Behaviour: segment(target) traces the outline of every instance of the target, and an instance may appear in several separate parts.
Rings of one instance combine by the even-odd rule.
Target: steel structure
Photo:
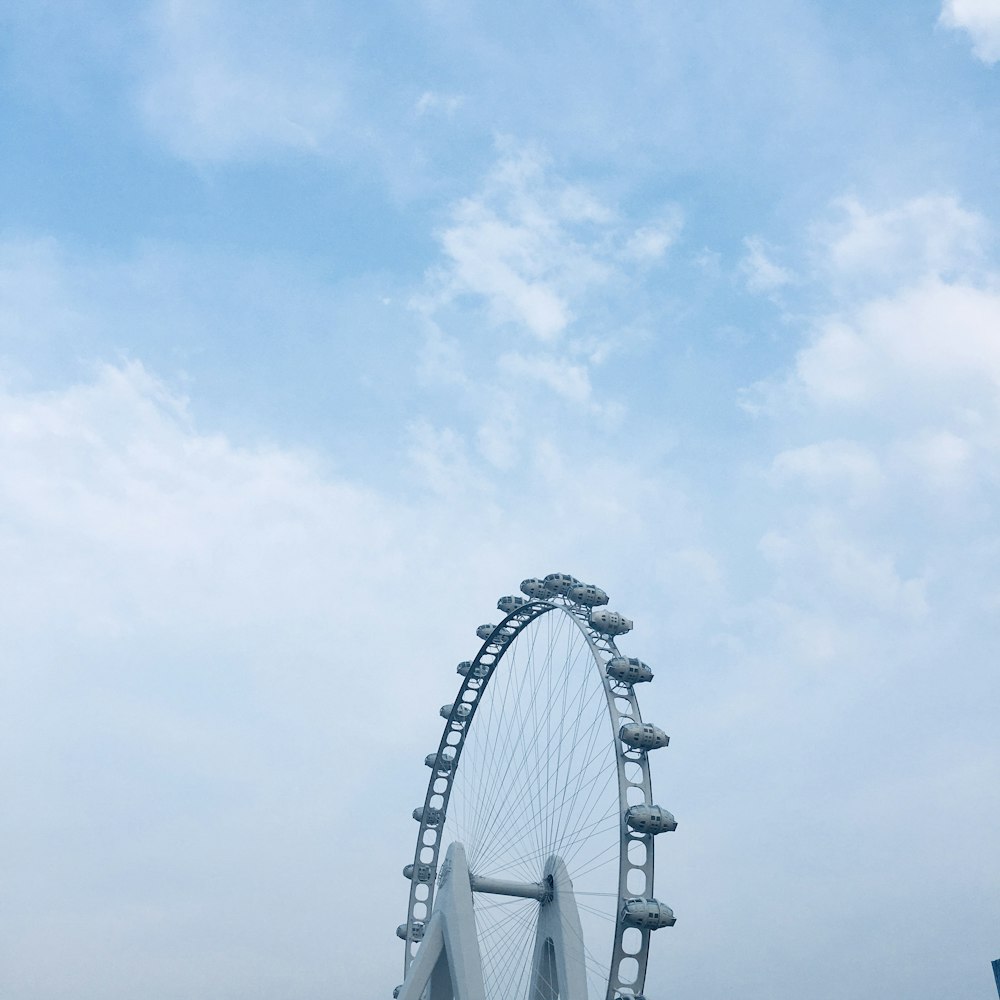
[[[501,623],[477,628],[482,645],[474,659],[457,665],[462,679],[456,700],[440,709],[446,723],[437,749],[424,761],[431,770],[423,805],[412,812],[419,826],[413,862],[403,870],[411,884],[406,922],[396,932],[405,941],[404,982],[393,994],[402,1000],[613,1000],[642,997],[651,931],[675,923],[672,911],[653,897],[654,837],[677,827],[670,813],[653,803],[647,754],[669,743],[666,733],[641,719],[634,686],[652,680],[652,670],[638,659],[622,657],[613,638],[630,630],[633,622],[606,607],[608,595],[563,573],[521,582],[523,595],[500,598],[497,608],[506,614]],[[446,831],[451,844],[439,866]]]

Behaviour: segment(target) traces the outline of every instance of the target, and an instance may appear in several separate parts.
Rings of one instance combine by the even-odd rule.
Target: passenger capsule
[[[482,664],[473,667],[473,661],[462,661],[456,668],[458,674],[462,676],[469,676],[470,674],[474,677],[480,679],[486,677],[489,671],[488,667]]]
[[[610,635],[617,635],[626,633],[633,628],[633,621],[614,611],[602,607],[593,609],[590,613],[590,622],[594,629],[602,633]]]
[[[508,595],[500,598],[497,603],[497,609],[509,615],[516,610],[529,604],[530,600],[528,598],[517,595]]]
[[[425,808],[422,806],[414,809],[412,813],[413,819],[420,823],[425,822],[426,815],[426,825],[430,827],[436,827],[443,821],[444,815],[443,811],[437,808],[431,807]]]
[[[521,582],[520,587],[521,591],[530,598],[539,599],[545,599],[553,596],[554,591],[548,587],[543,580],[535,578],[529,578]]]
[[[610,677],[627,684],[632,684],[651,681],[654,676],[649,666],[639,659],[632,657],[616,657],[608,661],[606,670]]]
[[[425,926],[422,921],[413,921],[412,926],[412,939],[418,942],[422,940],[424,935]],[[405,941],[407,938],[408,925],[404,923],[398,926],[396,930],[397,937]]]
[[[676,829],[677,823],[673,815],[668,811],[659,806],[653,805],[637,805],[629,808],[626,812],[625,817],[627,825],[633,830],[639,833],[655,835],[664,832],[671,832]]]
[[[607,593],[595,586],[586,584],[577,584],[570,588],[568,595],[571,599],[578,603],[592,607],[600,605],[606,605],[609,599]]]
[[[550,591],[564,595],[568,595],[571,588],[580,582],[575,577],[565,574],[556,573],[547,575],[544,579],[543,583]]]
[[[433,753],[425,756],[425,765],[432,769],[446,772],[450,772],[454,765],[454,758],[447,757],[437,753]]]
[[[404,877],[412,881],[416,881],[419,883],[430,883],[434,878],[434,866],[423,864],[417,865],[409,864],[404,867],[403,872]]]
[[[631,748],[646,751],[667,746],[669,742],[669,736],[661,729],[654,725],[646,723],[633,723],[624,724],[619,731],[619,738]]]
[[[481,624],[476,630],[476,635],[484,641],[490,638],[496,626],[492,624]]]
[[[441,717],[448,720],[452,715],[453,709],[455,712],[455,721],[463,722],[467,720],[471,714],[472,710],[472,706],[467,703],[463,702],[458,704],[457,710],[452,702],[441,707],[440,712]]]
[[[653,930],[668,926],[673,926],[676,922],[672,909],[668,906],[654,899],[638,898],[631,898],[626,900],[622,913],[623,923],[630,926]]]

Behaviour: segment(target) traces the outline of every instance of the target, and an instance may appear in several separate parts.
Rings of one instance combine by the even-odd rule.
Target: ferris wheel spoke
[[[509,790],[513,792],[519,791],[519,786],[526,781],[533,784],[538,784],[538,778],[537,774],[532,774],[530,768],[533,761],[533,755],[525,754],[521,765],[511,777],[512,779],[508,784],[512,786]],[[521,810],[533,808],[535,804],[534,800],[529,797],[528,801],[524,802]],[[532,725],[537,727],[537,723],[533,716]]]
[[[480,855],[480,870],[484,870],[488,859],[492,860],[497,856],[502,854],[508,843],[518,843],[522,838],[522,834],[528,824],[534,822],[534,817],[526,817],[526,806],[511,820],[519,825],[511,827],[503,841],[495,843],[490,852],[485,852]],[[594,772],[588,782],[589,785],[594,785],[603,778],[603,789],[610,783],[610,778],[614,778],[614,773],[606,769]],[[539,857],[543,855],[557,852],[558,845],[547,844],[535,848],[533,854]],[[584,823],[580,825],[584,827],[588,824]],[[617,803],[615,807],[617,813]],[[590,818],[589,813],[586,818]]]
[[[596,773],[613,774],[616,769],[613,744],[608,743],[594,746],[599,741],[597,720],[594,719],[588,729],[587,741],[581,752],[586,761],[585,766],[579,768],[573,785],[573,789],[567,806],[564,806],[570,817],[579,816],[583,809],[580,805],[580,796],[584,793],[584,806],[591,789]],[[594,765],[606,758],[609,766],[598,769]]]
[[[580,821],[585,825],[593,818],[595,810],[599,808],[603,801],[604,793],[608,791],[615,776],[616,775],[610,774],[605,776],[600,788],[595,792],[589,792],[586,801],[589,805],[588,808],[580,810],[579,817]],[[581,841],[571,856],[571,860],[583,845]]]
[[[616,848],[605,847],[599,852],[580,864],[580,868],[578,877],[583,878],[592,872],[602,868],[610,862],[616,859],[615,854]]]
[[[511,768],[520,755],[527,757],[527,736],[525,714],[523,710],[515,710],[520,691],[516,682],[520,648],[516,639],[510,652],[511,661],[507,679],[508,683],[499,717],[507,720],[507,726],[501,733],[497,732],[490,747],[490,770],[486,773],[495,777],[484,793],[485,817],[494,814],[502,791],[511,777],[516,778],[519,768],[511,776]],[[532,669],[537,633],[532,631],[527,652],[527,669]],[[494,756],[505,747],[506,760],[503,767],[493,768]],[[507,695],[513,693],[514,703],[508,708]],[[491,730],[487,735],[487,740],[494,735]],[[480,838],[477,829],[477,843]]]
[[[585,671],[580,670],[574,703],[577,709],[573,714],[573,726],[570,736],[571,747],[575,749],[578,741],[579,726],[583,715],[583,698],[587,688]],[[561,784],[562,791],[560,799],[559,817],[557,821],[557,829],[561,823],[563,809],[565,805],[568,781]],[[561,722],[568,716],[567,695],[570,688],[566,684],[563,689],[563,700],[560,715]],[[561,771],[563,758],[563,742],[561,738],[557,750],[558,758],[557,771]],[[572,748],[567,756],[572,758],[573,750]],[[598,689],[598,697],[602,692]]]
[[[525,826],[521,832],[539,838],[539,798],[545,793],[539,789],[538,772],[539,745],[538,704],[540,700],[537,693],[540,680],[536,675],[532,675],[528,687],[530,694],[527,700],[527,706],[518,712],[521,722],[515,747],[522,750],[520,765],[504,774],[506,779],[497,789],[502,795],[501,808],[511,801],[520,801],[520,806],[514,814],[517,821],[523,812],[531,812],[533,825]],[[494,831],[504,828],[494,825]],[[541,842],[538,838],[537,843],[541,847]]]
[[[507,652],[510,659],[507,670],[502,675],[503,691],[498,709],[496,698],[486,698],[487,717],[474,731],[478,736],[481,726],[486,737],[492,735],[495,726],[500,727],[506,719],[508,736],[515,720],[507,708],[508,699],[517,674],[517,654],[516,646]],[[479,840],[479,834],[489,815],[493,796],[492,787],[499,779],[496,758],[499,740],[491,742],[487,739],[477,739],[474,743],[484,758],[481,765],[482,769],[476,772],[486,784],[479,797],[483,803],[480,824],[476,826],[470,847],[474,852]],[[495,714],[499,717],[499,722],[494,723]]]
[[[484,978],[488,986],[498,986],[502,988],[503,983],[497,983],[498,972],[506,968],[518,968],[520,963],[515,964],[511,959],[523,954],[525,950],[525,945],[531,934],[537,916],[523,907],[512,912],[504,924],[497,927],[494,934],[481,941]]]
[[[568,836],[562,848],[546,852],[560,854],[566,845],[589,842],[597,835],[617,831],[620,826],[620,815],[616,807],[593,822],[580,829],[575,837]],[[544,863],[545,858],[536,851],[518,855],[504,856],[504,863],[511,866],[523,863],[529,865],[529,871],[531,865]]]
[[[525,782],[537,781],[537,775],[531,774],[526,763],[515,773],[513,783],[516,787]],[[599,752],[579,766],[580,770],[579,781],[590,767],[595,763],[599,756],[606,754],[614,754],[611,747],[602,748]],[[592,718],[588,719],[590,729],[597,720],[604,709],[603,703],[593,696],[588,701],[594,701],[594,709]],[[515,819],[520,819],[521,815],[534,805],[533,801],[525,801],[515,815]],[[577,752],[579,748],[579,741],[571,748],[570,756],[580,756]]]

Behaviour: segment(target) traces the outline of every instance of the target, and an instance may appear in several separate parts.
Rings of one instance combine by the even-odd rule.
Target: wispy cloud
[[[441,244],[448,263],[441,273],[440,300],[470,295],[486,301],[494,325],[517,324],[545,343],[560,337],[573,318],[571,300],[589,287],[607,282],[612,273],[601,244],[612,213],[585,191],[550,177],[545,157],[537,151],[508,145],[480,192],[459,202],[453,209],[450,225],[441,232]]]
[[[272,44],[274,31],[280,33],[280,22],[260,24],[246,18],[246,9],[227,0],[193,3],[188,0],[157,0],[150,18],[151,52],[139,70],[141,83],[137,101],[144,122],[179,156],[201,162],[264,156],[276,150],[322,151],[342,121],[344,81],[335,58],[328,51],[320,57],[306,52],[295,53]]]
[[[791,271],[775,262],[771,255],[771,251],[760,237],[748,237],[743,241],[747,252],[740,262],[740,269],[745,278],[747,288],[753,293],[772,293],[793,281],[794,277]]]
[[[1000,61],[1000,7],[995,0],[944,0],[940,16],[939,23],[946,27],[965,31],[971,39],[974,53],[978,59],[987,64],[993,64]]]

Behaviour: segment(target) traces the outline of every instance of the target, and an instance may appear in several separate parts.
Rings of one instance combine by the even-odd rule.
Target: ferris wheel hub
[[[470,875],[470,886],[473,892],[490,894],[535,899],[542,903],[550,902],[553,892],[551,875],[541,882],[533,882],[527,883],[474,875]]]

